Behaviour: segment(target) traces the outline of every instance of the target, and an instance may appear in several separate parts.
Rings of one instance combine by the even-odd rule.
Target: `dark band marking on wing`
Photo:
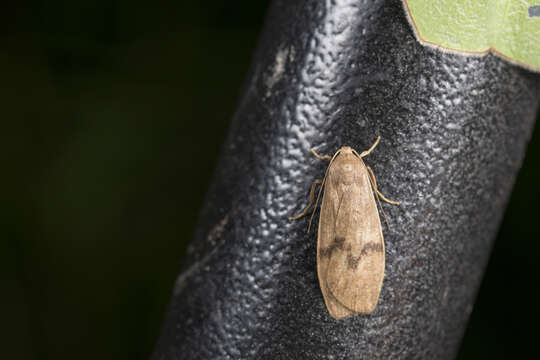
[[[342,237],[336,236],[328,247],[320,249],[319,256],[322,258],[326,257],[330,258],[332,254],[336,249],[343,250],[345,241],[345,237]]]
[[[381,253],[383,252],[383,247],[380,242],[374,243],[376,242],[370,242],[366,244],[361,250],[358,256],[355,256],[348,252],[347,257],[347,264],[350,270],[354,270],[358,267],[360,260],[365,256],[372,252]]]

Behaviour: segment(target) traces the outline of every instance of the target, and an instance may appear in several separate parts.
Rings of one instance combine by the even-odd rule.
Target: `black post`
[[[540,92],[540,77],[493,56],[469,57],[447,54],[420,45],[415,39],[399,1],[319,0],[301,1],[275,0],[270,10],[247,83],[206,202],[184,272],[180,275],[154,359],[452,359],[458,348],[494,238],[532,130]],[[286,218],[305,207],[310,183],[323,174],[326,164],[314,158],[309,151],[313,146],[322,154],[331,154],[346,144],[360,151],[368,148],[380,134],[382,142],[365,160],[374,170],[382,193],[401,202],[401,206],[384,206],[392,228],[384,228],[386,251],[386,276],[377,308],[372,315],[356,316],[339,321],[332,319],[325,308],[316,275],[316,229],[306,234],[307,218],[292,223]]]

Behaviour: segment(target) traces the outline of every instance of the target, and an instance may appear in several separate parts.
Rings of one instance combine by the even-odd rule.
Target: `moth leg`
[[[379,135],[375,142],[368,150],[364,151],[360,154],[361,159],[362,158],[366,156],[372,152],[378,144],[381,138]]]
[[[369,166],[366,165],[367,168],[371,179],[373,184],[374,189],[379,198],[384,201],[390,204],[394,205],[398,205],[401,204],[397,201],[393,201],[388,199],[378,190],[376,181],[375,176],[372,170]]]
[[[372,170],[369,166],[366,165],[370,178],[370,181],[374,190],[376,194],[376,199],[378,203],[388,228],[390,228],[390,225],[387,217],[381,204],[380,200],[381,196],[387,200],[379,191],[377,187],[376,180],[374,174]]]
[[[322,184],[324,180],[318,179],[317,179],[312,184],[309,196],[309,202],[306,208],[299,215],[287,218],[290,220],[295,220],[299,219],[307,214],[311,207],[314,205],[315,201],[315,189],[318,184]]]
[[[317,159],[326,160],[331,160],[332,158],[331,156],[327,155],[320,155],[313,149],[311,149],[311,151],[315,157],[319,158]]]

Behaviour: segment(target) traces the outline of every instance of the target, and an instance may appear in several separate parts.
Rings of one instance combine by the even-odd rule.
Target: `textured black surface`
[[[246,86],[192,244],[185,270],[179,277],[154,359],[449,359],[455,356],[488,257],[489,251],[532,129],[540,92],[539,77],[490,55],[483,57],[462,57],[426,48],[416,42],[399,1],[299,1],[277,0],[272,4]],[[376,174],[381,191],[390,198],[402,201],[399,207],[384,205],[392,228],[384,230],[386,249],[386,274],[378,306],[371,316],[356,316],[340,321],[332,319],[325,308],[316,276],[316,231],[306,234],[307,218],[291,223],[286,218],[304,208],[312,180],[322,176],[326,165],[308,152],[314,146],[320,153],[333,154],[340,146],[349,145],[360,151],[368,148],[379,134],[383,140],[366,161]]]

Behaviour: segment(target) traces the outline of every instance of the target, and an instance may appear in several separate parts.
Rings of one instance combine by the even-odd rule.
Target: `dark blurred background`
[[[158,336],[166,307],[222,144],[241,91],[269,1],[237,0],[144,2],[120,0],[39,1],[22,3],[11,0],[0,4],[0,79],[1,129],[0,154],[2,161],[0,258],[2,341],[0,359],[148,359]],[[517,358],[535,349],[538,336],[540,280],[538,215],[540,173],[534,165],[540,146],[534,136],[511,199],[458,359],[494,359]]]

